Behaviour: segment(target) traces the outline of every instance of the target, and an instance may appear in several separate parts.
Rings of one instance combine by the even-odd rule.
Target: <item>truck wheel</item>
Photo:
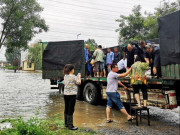
[[[59,94],[63,94],[64,92],[64,85],[63,84],[59,84],[58,86],[59,90]]]
[[[89,83],[86,84],[83,91],[83,96],[85,101],[91,104],[96,104],[97,103],[98,95],[97,88],[94,84],[89,82]]]

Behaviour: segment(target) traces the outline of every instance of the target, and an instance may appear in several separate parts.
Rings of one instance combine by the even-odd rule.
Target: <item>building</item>
[[[28,63],[28,60],[27,60],[23,61],[23,63],[22,70],[25,71],[34,71],[35,69],[34,62],[33,64],[30,60]]]
[[[0,61],[0,67],[2,68],[6,66],[7,64],[8,66],[8,63],[4,61]]]
[[[32,64],[31,60],[28,61],[28,50],[24,50],[26,51],[22,51],[21,54],[21,66],[23,71],[34,71],[35,70],[35,66],[33,62]]]

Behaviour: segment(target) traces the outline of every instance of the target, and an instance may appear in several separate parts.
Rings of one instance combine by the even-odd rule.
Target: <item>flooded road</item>
[[[17,71],[17,72],[0,70],[0,119],[9,118],[15,118],[20,115],[25,118],[28,118],[35,115],[36,112],[39,112],[39,118],[45,118],[58,113],[63,117],[64,105],[63,96],[59,94],[57,90],[51,90],[49,80],[42,80],[41,73],[33,72]],[[176,135],[180,134],[180,115],[179,108],[172,110],[166,110],[153,107],[150,108],[151,122],[150,128],[147,124],[147,120],[143,120],[138,127],[135,125],[135,121],[131,122],[127,122],[126,118],[116,109],[113,109],[111,113],[112,119],[115,121],[112,123],[106,123],[105,104],[103,103],[97,106],[91,105],[83,101],[77,101],[75,110],[74,119],[74,123],[76,126],[93,129],[98,131],[102,134],[109,134],[113,135],[124,134],[169,134]]]

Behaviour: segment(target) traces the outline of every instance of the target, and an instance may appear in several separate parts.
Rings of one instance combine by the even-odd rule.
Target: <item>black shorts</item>
[[[103,72],[102,66],[102,62],[98,61],[99,62],[95,62],[94,67],[95,65],[95,72]]]
[[[147,85],[141,84],[143,85],[139,84],[137,85],[132,85],[134,92],[134,94],[138,94],[140,89],[141,89],[141,90],[143,94],[143,99],[146,100],[148,99],[147,90]]]

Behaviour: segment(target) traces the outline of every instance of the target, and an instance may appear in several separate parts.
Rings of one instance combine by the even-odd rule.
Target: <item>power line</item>
[[[97,4],[97,5],[103,6],[101,5],[108,7],[117,8],[120,9],[118,8],[128,9],[124,7],[121,7],[111,6],[104,4]],[[84,3],[91,4],[93,3],[78,0],[72,0],[74,1],[83,2]],[[92,2],[94,3],[93,4],[95,4],[97,3]],[[122,4],[122,3],[121,2],[121,4]],[[124,4],[124,3],[123,2],[123,4]]]
[[[89,21],[91,22],[99,23],[103,24],[101,23],[107,24],[114,25],[114,23],[107,22],[107,20],[105,21],[99,22],[101,21],[97,21],[97,19],[95,20],[96,19],[91,19],[89,20],[89,18],[87,18],[88,20],[84,20],[89,22]],[[79,19],[77,18],[72,16],[72,17],[63,16],[63,15],[60,16],[52,14],[46,14],[47,16],[54,17],[63,17],[63,19],[66,18],[71,20],[74,19]],[[117,23],[119,22],[113,21],[116,23]],[[84,19],[84,18],[83,17],[83,19]]]
[[[75,36],[74,38],[65,36],[65,37],[60,36],[56,37],[42,36],[38,36],[40,37],[34,37],[33,39],[35,40],[40,39],[44,41],[44,42],[47,41],[47,42],[54,41],[65,41],[68,40],[66,41],[73,40],[77,40]],[[107,43],[110,44],[117,44],[117,41],[113,41],[109,39],[105,39],[101,40],[106,42],[107,45]],[[99,40],[97,39],[98,37],[93,38],[95,37],[87,37],[86,39],[81,37],[79,40],[94,39],[97,41]]]
[[[68,21],[68,23],[70,22],[73,22],[74,23],[86,24],[87,25],[98,27],[98,28],[101,27],[102,28],[102,27],[107,27],[112,29],[118,29],[114,27],[110,27],[110,26],[104,26],[104,25],[96,25],[96,24],[92,24],[92,23],[78,22],[78,21],[74,21],[74,20]],[[53,24],[59,24],[56,19],[56,22],[55,21],[47,21],[53,23]],[[60,22],[65,22],[65,23],[68,24],[66,23],[67,21],[66,21],[64,19],[63,20],[59,20]],[[67,20],[69,20],[67,19]]]
[[[75,17],[70,16],[72,17],[68,17],[63,15],[58,16],[60,15],[49,14],[47,13],[42,13],[48,16],[54,17],[52,16],[57,17],[61,17],[71,19],[80,19]],[[91,19],[87,18],[89,21],[94,22],[101,23],[112,24],[114,24],[106,21],[108,20],[101,22],[97,21],[97,19]],[[116,23],[115,19],[114,22]],[[88,17],[87,15],[86,17]],[[85,19],[84,17],[83,19]],[[99,18],[99,17],[98,16],[98,18]]]
[[[113,38],[115,37],[106,36],[100,35],[102,36],[98,35],[94,35],[86,34],[82,33],[82,35],[89,36],[102,37],[109,38]],[[74,34],[76,35],[78,32],[77,33],[65,32],[52,30],[51,32],[60,33],[71,34],[75,35]]]
[[[115,30],[109,29],[105,29],[97,27],[88,27],[80,25],[76,25],[72,24],[62,23],[61,22],[58,24],[61,24],[65,26],[73,26],[71,27],[75,26],[81,28],[85,28],[89,29],[98,30],[109,31],[113,32],[114,31],[115,33]]]
[[[107,37],[102,36],[90,35],[86,35],[82,33],[83,38],[84,37],[92,38],[96,39],[94,38],[101,38],[99,39],[106,38],[104,39],[102,40],[108,40],[109,41],[111,39],[115,39],[117,38]],[[64,35],[62,35],[56,36],[58,35],[54,36],[50,35],[48,37],[47,33],[46,35],[37,35],[37,36],[41,37],[45,38],[43,37],[48,38],[59,38],[63,37],[67,38],[71,38],[73,37],[68,37]],[[58,32],[54,31],[54,33],[58,33],[69,34],[67,35],[71,34],[69,35],[74,35],[75,40],[76,38],[77,33],[72,33],[62,32]]]
[[[121,2],[118,0],[119,1],[113,0],[103,0],[105,1],[112,2],[117,4],[117,3],[121,4],[124,3],[122,4],[132,5],[132,3],[136,5],[139,3],[133,3],[133,0],[130,1],[132,2],[128,2],[126,1],[128,0],[124,1],[126,0],[123,0],[123,2]],[[148,0],[151,2],[147,2],[147,0],[146,1],[144,0],[143,2],[144,4],[148,4],[148,6],[152,4],[152,0]],[[158,0],[154,0],[154,2],[156,1]],[[157,3],[159,3],[158,1]]]
[[[64,10],[67,10],[67,9],[73,10],[77,12],[77,11],[82,13],[83,12],[83,13],[94,13],[94,14],[97,14],[102,16],[102,15],[105,15],[105,16],[112,16],[113,14],[107,14],[107,13],[105,14],[104,13],[94,12],[91,11],[91,12],[87,11],[88,10],[72,9],[72,8],[64,8],[63,6]],[[44,4],[46,6],[46,9],[48,6],[52,6],[53,7],[53,11],[54,11],[54,8],[57,8],[60,9],[60,6],[55,6],[51,4],[48,4],[48,6],[47,6],[47,4],[44,3],[41,3],[41,4]],[[129,12],[119,11],[119,13],[117,12],[117,14],[123,13],[123,14],[128,14]],[[57,10],[55,10],[56,12]],[[52,9],[52,8],[51,9]],[[94,10],[93,10],[94,11]],[[62,13],[62,12],[61,13]]]
[[[106,38],[107,40],[112,39],[117,39],[114,37],[100,36],[95,35],[91,35],[83,34],[82,32],[82,36],[89,37],[102,38]],[[77,33],[73,33],[61,32],[57,31],[53,31],[51,32],[60,34],[61,33],[70,35],[74,35],[76,38]],[[43,36],[50,35],[48,36],[49,38],[54,37],[60,37],[64,36],[64,35],[56,36],[58,35],[54,36],[51,36],[53,35],[46,33],[48,34],[42,35],[36,35],[39,36]],[[67,36],[65,36],[65,37],[66,37]],[[72,38],[72,37],[71,36],[71,38]]]
[[[107,10],[96,8],[85,6],[74,4],[62,2],[53,0],[51,0],[52,2],[59,3],[66,5],[69,5],[79,7],[91,9],[95,9],[96,10],[110,12],[117,13],[119,11]]]
[[[93,34],[92,32],[88,32],[88,34],[86,32],[82,32],[80,29],[79,31],[73,31],[71,30],[71,32],[68,31],[68,32],[64,29],[57,30],[57,29],[56,30],[50,30],[49,32],[52,32],[53,31],[58,33],[71,33],[71,34],[75,34],[76,35],[77,33],[81,33],[82,35],[86,35],[86,36],[97,36],[97,37],[110,37],[110,38],[115,38],[108,35],[104,35],[104,33],[101,33],[100,35],[99,34],[97,35],[97,33],[96,34]],[[46,33],[43,33],[46,34]],[[47,34],[48,34],[48,33]],[[90,34],[91,33],[91,34]]]
[[[60,14],[65,13],[78,13],[82,15],[82,13],[87,16],[90,16],[99,15],[100,18],[104,18],[111,17],[115,16],[113,17],[120,16],[122,12],[118,12],[120,13],[115,15],[116,14],[105,14],[97,12],[91,12],[93,11],[90,12],[86,10],[78,10],[80,9],[76,10],[78,9],[66,8],[61,8],[58,6],[49,5],[53,7],[53,11],[55,11],[57,13],[62,13]],[[60,11],[59,9],[62,9],[64,11]],[[57,7],[58,9],[59,10],[55,10]],[[126,14],[127,15],[129,12],[126,13]],[[49,9],[48,12],[50,11]],[[73,12],[68,12],[71,11]],[[66,11],[67,10],[69,11]]]

